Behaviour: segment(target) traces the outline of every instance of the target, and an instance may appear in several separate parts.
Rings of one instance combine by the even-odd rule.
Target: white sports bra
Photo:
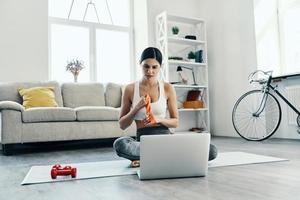
[[[165,118],[166,116],[167,105],[167,101],[165,97],[164,85],[162,81],[159,81],[159,99],[151,104],[151,106],[153,113],[156,118]],[[134,87],[134,94],[133,98],[132,107],[133,107],[139,102],[141,98],[140,96],[139,85],[139,81],[136,81]],[[146,110],[144,106],[143,108],[138,111],[134,117],[134,120],[141,120],[145,119],[146,115]]]

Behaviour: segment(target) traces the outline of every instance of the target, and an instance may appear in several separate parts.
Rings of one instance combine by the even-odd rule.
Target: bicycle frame
[[[255,113],[252,114],[253,116],[258,117],[263,111],[265,107],[268,95],[266,95],[267,91],[268,93],[270,89],[274,91],[284,102],[298,114],[298,116],[300,115],[300,111],[295,108],[290,102],[290,101],[283,96],[277,89],[277,84],[275,87],[271,85],[272,80],[272,76],[270,75],[268,80],[266,86],[263,86],[263,90],[264,94],[262,100],[258,109]]]

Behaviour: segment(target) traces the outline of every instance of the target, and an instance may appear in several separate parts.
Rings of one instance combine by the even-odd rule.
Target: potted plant
[[[173,35],[177,36],[179,32],[179,28],[177,26],[173,26],[172,29],[172,31]]]
[[[195,53],[192,51],[191,50],[188,54],[188,58],[190,62],[191,61],[194,62],[195,60]]]
[[[72,61],[68,62],[66,67],[66,71],[70,71],[73,75],[74,79],[74,82],[77,82],[78,76],[80,72],[84,67],[84,62],[80,60],[74,59]]]

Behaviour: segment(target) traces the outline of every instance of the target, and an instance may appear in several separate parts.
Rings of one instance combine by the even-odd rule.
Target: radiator
[[[286,86],[287,99],[293,104],[296,109],[300,110],[300,86],[288,86],[287,88]],[[297,118],[297,113],[293,110],[287,105],[288,123],[293,125],[298,123],[297,122],[296,120]]]

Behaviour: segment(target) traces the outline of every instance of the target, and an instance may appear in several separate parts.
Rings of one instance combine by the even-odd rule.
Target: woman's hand
[[[139,101],[135,106],[135,108],[137,111],[144,107],[145,107],[146,103],[146,100],[144,96],[142,96]]]
[[[154,124],[158,124],[158,122],[154,115],[152,114],[147,114],[146,112],[146,117],[143,121],[144,125],[147,127],[148,126],[152,126]]]
[[[152,124],[157,124],[156,120],[153,113],[151,106],[151,97],[147,94],[145,97],[146,104],[145,107],[146,113],[145,111],[146,117],[143,121],[144,121],[144,125],[146,126]]]

